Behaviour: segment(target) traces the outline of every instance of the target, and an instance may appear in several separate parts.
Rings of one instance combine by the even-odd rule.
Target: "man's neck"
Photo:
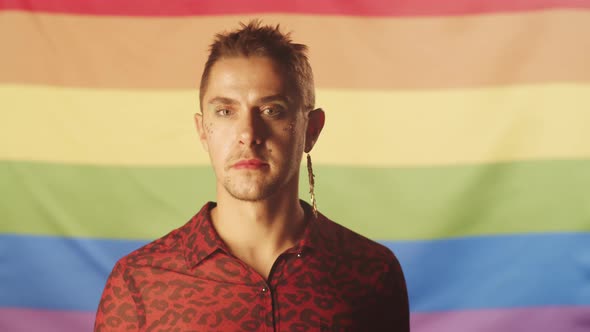
[[[297,193],[287,193],[283,192],[261,201],[242,201],[228,195],[218,195],[217,207],[212,210],[211,214],[214,226],[219,235],[234,255],[255,269],[258,273],[267,278],[273,263],[280,254],[294,245],[301,236],[305,227],[304,216],[304,211],[300,204]]]

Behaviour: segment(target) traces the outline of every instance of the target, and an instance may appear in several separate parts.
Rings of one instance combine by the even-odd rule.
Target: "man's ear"
[[[203,119],[203,115],[199,113],[195,113],[195,114],[194,118],[197,131],[202,145],[205,151],[208,152],[208,144],[206,135],[206,131],[204,127]]]
[[[305,153],[309,153],[313,148],[324,126],[325,120],[325,115],[324,111],[320,108],[313,110],[309,112],[308,117],[308,123],[306,132],[305,149],[304,148]]]

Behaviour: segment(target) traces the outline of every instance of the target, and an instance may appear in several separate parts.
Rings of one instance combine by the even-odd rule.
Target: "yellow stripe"
[[[584,158],[590,155],[590,85],[562,84],[426,91],[390,91],[318,90],[318,103],[327,113],[326,127],[313,153],[315,162],[326,164],[373,166],[408,166],[477,163],[518,160]],[[2,85],[0,89],[0,99],[3,106],[0,112],[0,159],[92,164],[135,165],[199,165],[208,163],[208,157],[202,150],[194,130],[192,115],[198,108],[196,90],[115,90],[12,85]]]

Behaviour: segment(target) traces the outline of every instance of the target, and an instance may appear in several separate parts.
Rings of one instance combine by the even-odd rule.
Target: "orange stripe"
[[[275,15],[266,17],[265,22],[276,23],[294,31],[294,39],[309,44],[317,86],[323,88],[382,89],[407,89],[442,88],[546,82],[590,82],[590,72],[587,60],[590,54],[590,39],[577,37],[581,31],[590,31],[590,11],[555,10],[542,12],[464,17],[387,19]],[[90,17],[67,15],[36,14],[24,12],[5,12],[0,15],[0,41],[3,51],[0,67],[0,82],[110,88],[196,88],[208,46],[214,33],[237,26],[237,21],[249,19],[245,16],[169,18]]]

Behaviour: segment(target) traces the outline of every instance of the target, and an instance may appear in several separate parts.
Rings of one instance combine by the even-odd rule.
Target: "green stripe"
[[[578,231],[590,231],[590,160],[579,161],[542,161],[479,165],[423,168],[358,168],[319,165],[315,167],[318,203],[320,210],[333,219],[369,237],[380,240],[423,239],[490,234]],[[3,161],[0,166],[0,232],[65,236],[146,239],[158,237],[183,224],[208,200],[214,200],[214,175],[210,167],[170,167],[166,168],[85,166]],[[301,195],[307,198],[306,176],[302,176]]]

